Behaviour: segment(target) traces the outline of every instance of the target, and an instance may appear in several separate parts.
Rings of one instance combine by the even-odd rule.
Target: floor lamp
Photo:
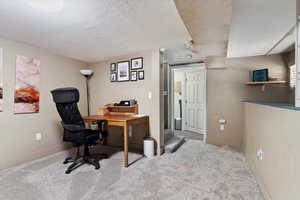
[[[82,69],[84,70],[80,70],[80,72],[84,77],[85,75],[86,81],[87,97],[87,101],[88,115],[90,115],[90,101],[89,86],[89,82],[88,82],[90,78],[91,78],[94,73],[94,71],[89,69]]]

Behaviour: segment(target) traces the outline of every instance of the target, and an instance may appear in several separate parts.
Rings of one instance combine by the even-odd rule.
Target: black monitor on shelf
[[[261,70],[257,70],[253,71],[253,80],[251,81],[256,82],[264,82],[269,81],[268,74],[268,69],[259,69]]]

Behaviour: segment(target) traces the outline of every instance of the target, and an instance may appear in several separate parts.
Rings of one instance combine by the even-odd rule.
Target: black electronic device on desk
[[[115,106],[133,106],[138,103],[137,102],[137,101],[133,99],[131,100],[123,100],[119,102],[121,103],[116,103]]]

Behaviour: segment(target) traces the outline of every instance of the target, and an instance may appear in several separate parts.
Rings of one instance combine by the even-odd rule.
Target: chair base
[[[100,169],[100,165],[99,160],[102,159],[107,159],[109,155],[105,154],[96,154],[90,155],[89,151],[85,147],[85,152],[83,156],[81,156],[79,151],[79,147],[77,147],[77,152],[76,156],[72,157],[68,157],[64,160],[63,164],[73,163],[67,168],[68,169],[64,172],[69,175],[72,171],[85,164],[93,165],[94,166],[96,170]]]

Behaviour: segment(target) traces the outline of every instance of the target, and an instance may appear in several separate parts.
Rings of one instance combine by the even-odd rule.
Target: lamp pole
[[[86,81],[87,95],[87,102],[88,116],[90,115],[90,101],[89,86],[89,80],[91,76],[84,76],[86,77]]]
[[[89,84],[89,80],[92,76],[94,72],[91,70],[80,70],[81,73],[84,77],[85,75],[86,81],[87,97],[87,105],[88,117],[90,114],[90,99]]]

